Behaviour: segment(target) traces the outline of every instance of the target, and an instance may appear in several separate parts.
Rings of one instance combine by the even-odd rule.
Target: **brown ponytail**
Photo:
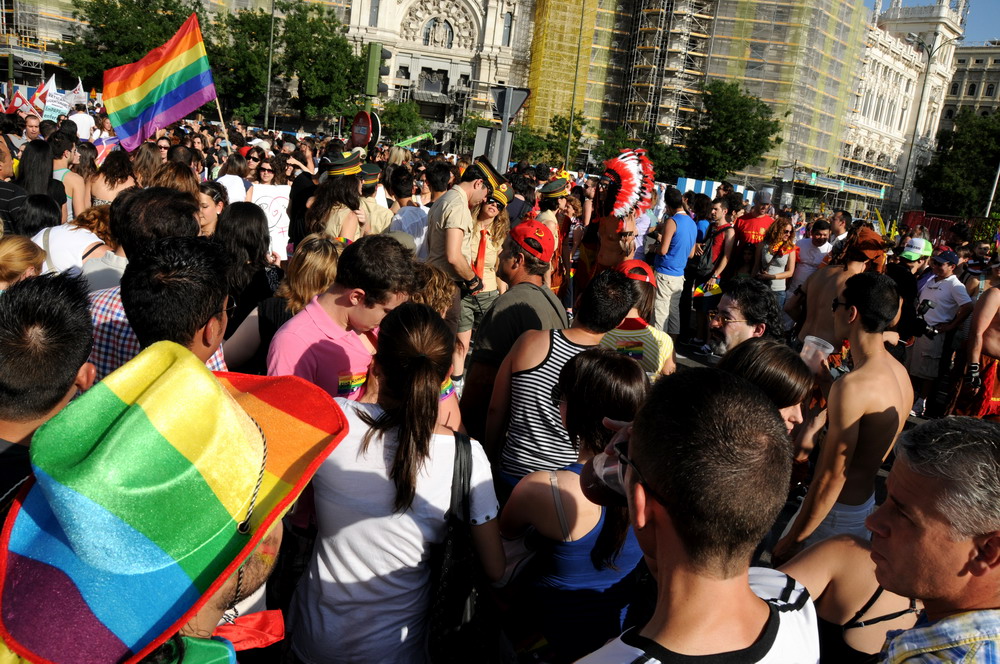
[[[379,402],[384,411],[377,419],[362,413],[361,418],[370,428],[363,438],[362,452],[366,451],[372,436],[396,428],[398,443],[389,475],[396,487],[395,510],[404,513],[414,500],[416,479],[430,451],[430,442],[437,420],[441,385],[451,371],[451,357],[456,338],[440,316],[425,305],[407,303],[391,311],[382,322],[375,359],[382,373]]]

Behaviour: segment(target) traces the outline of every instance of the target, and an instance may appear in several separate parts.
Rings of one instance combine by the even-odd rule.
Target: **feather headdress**
[[[618,218],[623,218],[634,212],[642,213],[650,207],[652,191],[654,187],[653,166],[643,149],[627,149],[621,151],[620,155],[605,162],[605,171],[602,177],[610,182],[606,190],[608,195],[615,197],[611,208],[611,215]]]

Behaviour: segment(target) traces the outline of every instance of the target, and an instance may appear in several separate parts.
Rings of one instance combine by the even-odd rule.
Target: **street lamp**
[[[965,38],[960,35],[954,38],[944,40],[938,44],[937,40],[940,35],[939,31],[933,31],[932,45],[928,45],[917,33],[908,33],[905,39],[906,43],[919,45],[927,56],[927,66],[924,73],[924,78],[918,103],[915,112],[914,126],[899,193],[899,202],[896,215],[896,223],[900,224],[903,204],[912,157],[920,126],[921,115],[934,56],[945,46],[957,42],[961,41]]]

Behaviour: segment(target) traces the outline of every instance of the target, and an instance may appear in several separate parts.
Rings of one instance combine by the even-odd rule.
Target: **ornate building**
[[[503,85],[522,87],[527,84],[529,52],[532,35],[532,3],[515,0],[352,0],[345,21],[348,27],[347,37],[360,47],[367,42],[379,42],[392,53],[389,78],[390,98],[416,101],[420,106],[422,115],[431,120],[440,141],[446,143],[464,115],[471,112],[489,115],[491,110],[490,86]]]
[[[1000,41],[993,41],[983,44],[963,45],[955,50],[955,71],[944,100],[943,112],[939,127],[948,130],[953,128],[955,116],[962,110],[967,109],[979,115],[990,115],[1000,110]]]

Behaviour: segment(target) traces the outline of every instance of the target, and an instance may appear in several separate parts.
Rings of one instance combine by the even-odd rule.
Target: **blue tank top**
[[[578,540],[567,542],[550,542],[548,547],[539,553],[539,557],[545,556],[546,560],[542,562],[536,584],[540,586],[568,590],[591,590],[604,591],[618,583],[633,570],[642,557],[642,552],[631,528],[629,528],[622,548],[615,559],[615,568],[596,569],[590,556],[605,521],[606,508],[602,507],[599,521],[592,530]],[[583,463],[575,463],[560,469],[580,474],[583,467]]]
[[[656,272],[670,276],[683,276],[689,255],[696,241],[698,229],[692,218],[683,212],[679,212],[672,217],[676,225],[676,230],[672,238],[666,255],[656,255],[654,266]]]

